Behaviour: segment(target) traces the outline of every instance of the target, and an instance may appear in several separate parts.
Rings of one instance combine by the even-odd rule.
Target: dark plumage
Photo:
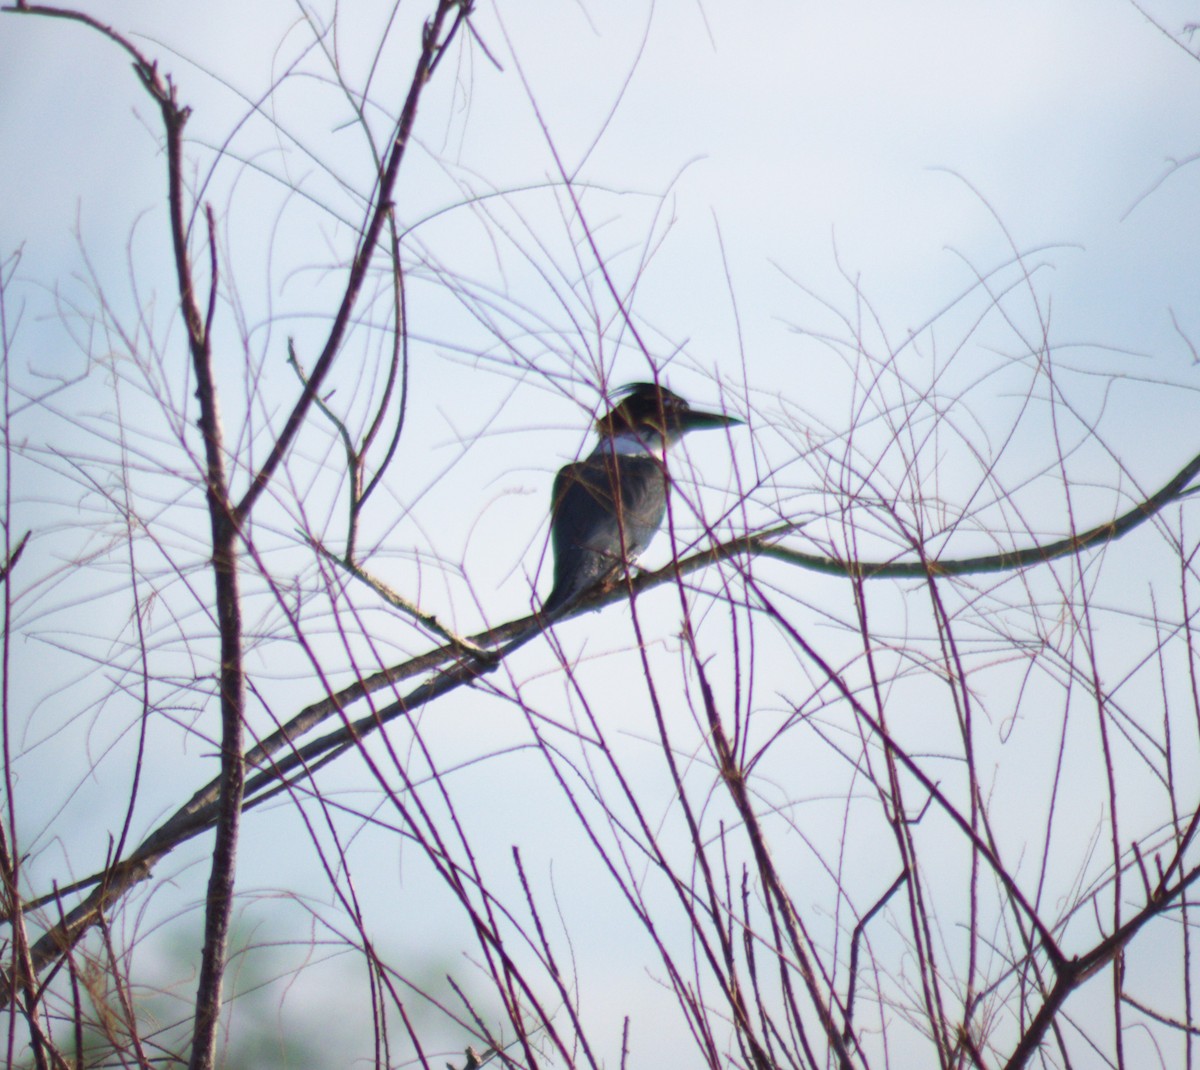
[[[635,559],[649,544],[662,523],[667,503],[666,473],[662,462],[653,456],[624,456],[608,452],[563,467],[555,478],[552,503],[552,540],[555,558],[555,584],[543,608],[549,614],[593,586],[619,573],[625,560]]]
[[[728,426],[742,422],[726,415],[694,411],[682,397],[652,383],[633,383],[617,393],[623,399],[595,423],[600,440],[589,457],[561,468],[554,482],[551,510],[551,531],[555,560],[555,583],[542,608],[547,615],[569,605],[595,585],[609,582],[648,546],[661,525],[667,506],[668,480],[664,452],[691,430]]]

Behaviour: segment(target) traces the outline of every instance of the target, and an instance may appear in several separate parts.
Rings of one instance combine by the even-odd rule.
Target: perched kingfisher
[[[541,610],[548,615],[570,604],[596,584],[607,584],[647,547],[662,524],[667,505],[668,479],[665,463],[666,451],[690,431],[742,424],[741,420],[722,414],[694,410],[682,397],[655,383],[634,382],[616,392],[619,402],[595,422],[600,442],[586,459],[562,467],[553,484],[551,513],[551,535],[555,560],[553,587]]]

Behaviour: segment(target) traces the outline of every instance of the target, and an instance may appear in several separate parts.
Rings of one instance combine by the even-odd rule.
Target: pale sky
[[[966,433],[995,446],[1027,390],[1028,343],[1044,326],[1080,423],[1063,434],[1080,448],[1079,527],[1112,517],[1115,486],[1157,488],[1194,452],[1200,327],[1200,62],[1122,0],[963,2],[494,4],[481,0],[473,23],[502,70],[464,38],[430,85],[396,201],[410,244],[411,412],[392,480],[364,517],[364,544],[381,576],[464,633],[523,614],[549,585],[545,522],[553,471],[588,447],[598,365],[612,384],[650,377],[646,361],[617,317],[557,172],[566,169],[618,290],[636,288],[631,315],[667,382],[695,402],[751,417],[743,432],[688,443],[707,515],[721,515],[734,492],[774,468],[778,480],[752,496],[751,522],[764,523],[781,508],[826,513],[799,454],[845,430],[856,402],[846,360],[854,335],[872,354],[902,353],[920,376],[958,351],[942,388],[949,397],[980,379]],[[348,241],[373,171],[363,138],[318,54],[294,4],[96,4],[87,9],[131,35],[177,81],[200,177],[236,128],[207,194],[220,214],[225,284],[237,283],[238,306],[221,305],[219,357],[227,416],[236,430],[245,351],[264,364],[254,425],[259,436],[295,394],[285,340],[309,362],[333,311]],[[115,47],[74,25],[4,14],[0,32],[0,259],[23,249],[15,293],[25,308],[13,376],[29,391],[83,371],[80,325],[64,332],[61,307],[94,308],[83,254],[126,324],[136,306],[151,307],[149,335],[164,349],[165,393],[189,396],[171,270],[161,245],[165,173],[155,109]],[[64,567],[27,614],[33,670],[20,693],[42,698],[21,736],[30,780],[61,781],[61,739],[100,766],[94,780],[35,802],[39,877],[91,872],[124,811],[104,805],[126,789],[128,740],[88,701],[92,665],[64,666],[53,642],[78,598],[116,615],[130,611],[119,564],[84,576]],[[594,962],[592,1004],[611,1040],[630,1000],[665,1000],[650,967],[627,970],[627,946],[604,938],[625,910],[594,863],[571,857],[578,833],[535,759],[487,760],[457,784],[459,803],[499,864],[516,841],[556,882],[583,959]],[[117,526],[83,539],[73,524],[103,497],[62,460],[41,453],[17,491],[16,529],[40,532],[31,557],[47,569],[120,541]],[[361,862],[356,878],[378,919],[402,887],[406,915],[423,921],[382,935],[442,971],[458,963],[461,918],[440,916],[437,884],[387,842],[382,860]],[[447,766],[525,745],[522,719],[505,703],[471,691],[424,717]],[[143,833],[215,769],[208,748],[163,731],[133,828]],[[561,627],[563,646],[600,693],[622,672],[635,672],[625,606]],[[70,458],[104,454],[113,401],[99,376],[54,398],[53,443]],[[254,817],[263,838],[242,857],[244,888],[305,887],[315,863],[286,845],[292,808]],[[638,699],[616,700],[608,722],[664,814],[671,797]],[[330,37],[349,85],[361,89],[388,5],[361,3]],[[272,707],[284,717],[319,694],[298,651],[255,650]],[[405,4],[371,91],[394,114],[408,83],[417,6]],[[549,706],[569,699],[545,647],[527,648],[500,677]],[[304,520],[336,542],[344,533],[344,500],[296,469]],[[1001,469],[1017,482],[1049,460],[1041,421],[1016,435]],[[678,604],[666,589],[648,607],[663,661],[677,660]],[[936,490],[950,500],[977,477],[969,458],[949,444],[940,456]],[[1066,512],[1050,488],[1030,486],[1031,528],[1063,534]],[[637,1032],[639,1066],[661,1065],[678,1042],[677,1024]],[[147,421],[134,452],[171,439],[135,390],[122,417]],[[385,657],[413,647],[410,633],[368,610]],[[977,331],[980,293],[950,308],[983,277],[1008,297]],[[1174,33],[1196,14],[1189,3],[1147,3],[1145,10]],[[1118,589],[1145,590],[1155,565],[1131,555]],[[206,529],[170,528],[200,571]],[[295,61],[267,120],[247,109]],[[89,620],[76,641],[104,663],[103,626]],[[205,671],[168,644],[162,655],[180,679]],[[847,605],[846,586],[822,578],[810,599]],[[300,519],[298,505],[271,515],[281,546]],[[315,468],[330,447],[324,427],[299,450]],[[365,792],[359,769],[345,765],[329,783]],[[881,596],[893,621],[910,612],[900,589]],[[196,901],[203,865],[181,878],[182,902]],[[333,381],[335,403],[357,395],[348,369]],[[171,493],[151,480],[140,492],[167,511]],[[71,819],[70,843],[51,847],[53,822]],[[94,333],[87,343],[96,357],[123,347]],[[250,627],[279,625],[266,598]],[[657,567],[671,556],[663,536],[646,556]],[[449,293],[440,272],[465,281],[464,300]],[[1013,251],[1031,273],[1036,309]],[[987,539],[946,552],[987,552]]]

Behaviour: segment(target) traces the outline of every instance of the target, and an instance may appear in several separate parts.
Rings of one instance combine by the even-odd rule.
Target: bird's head
[[[718,428],[741,424],[741,420],[726,415],[693,409],[685,399],[664,387],[651,382],[634,382],[619,388],[614,396],[619,399],[613,407],[596,421],[596,429],[602,440],[616,441],[622,439],[640,442],[651,449],[669,447],[689,432],[709,428]]]

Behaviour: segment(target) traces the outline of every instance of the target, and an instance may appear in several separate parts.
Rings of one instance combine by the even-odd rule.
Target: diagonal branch
[[[315,702],[245,753],[245,765],[258,771],[248,779],[245,807],[254,806],[279,790],[286,777],[300,770],[307,775],[351,748],[383,725],[494,670],[508,654],[529,642],[544,629],[540,617],[531,614],[463,639],[456,639],[358,681]],[[1200,469],[1198,454],[1157,492],[1116,519],[1077,535],[1043,545],[984,557],[922,562],[849,562],[797,552],[778,545],[777,540],[796,527],[787,525],[741,536],[692,555],[659,571],[641,573],[630,582],[637,593],[741,555],[773,557],[812,571],[872,578],[918,578],[929,574],[960,575],[1026,567],[1084,551],[1127,534],[1171,502],[1183,498]],[[200,789],[123,860],[98,875],[59,890],[60,895],[96,886],[90,895],[32,947],[32,960],[39,973],[59,958],[128,890],[149,876],[154,865],[177,846],[213,827],[220,784],[216,779]],[[428,672],[429,678],[389,706],[298,747],[297,741],[330,717],[366,696]],[[554,623],[624,600],[628,590],[623,586],[583,598]],[[11,973],[0,976],[0,1006],[11,1000]],[[54,897],[50,896],[24,903],[24,910],[36,909]],[[472,655],[471,647],[485,649],[486,657]],[[272,760],[284,750],[290,750],[282,759]]]
[[[290,448],[339,352],[351,323],[351,319],[384,225],[392,210],[393,193],[415,120],[421,94],[440,58],[467,17],[468,7],[459,0],[439,0],[435,13],[425,25],[421,51],[384,168],[371,203],[370,214],[348,275],[345,290],[327,339],[296,404],[290,413],[265,462],[254,476],[250,486],[235,509],[239,522],[248,516]],[[444,26],[450,12],[457,7],[458,15],[446,31]]]
[[[1135,916],[1085,954],[1056,965],[1056,978],[1042,1005],[1026,1027],[1005,1066],[1005,1070],[1022,1070],[1044,1041],[1046,1033],[1069,996],[1095,974],[1113,962],[1127,947],[1137,933],[1149,922],[1174,906],[1188,888],[1200,878],[1200,867],[1189,871],[1173,888],[1163,888]]]
[[[874,579],[885,578],[926,578],[930,576],[954,576],[1012,571],[1075,555],[1121,538],[1152,518],[1169,504],[1187,497],[1197,489],[1191,485],[1200,473],[1200,453],[1190,460],[1158,491],[1112,520],[1095,526],[1083,532],[1048,543],[990,555],[956,559],[924,559],[903,561],[852,561],[799,551],[780,545],[778,540],[797,530],[799,525],[785,524],[740,536],[706,549],[656,571],[639,575],[635,581],[635,590],[640,591],[677,576],[700,570],[713,563],[744,555],[770,557],[819,573]]]

